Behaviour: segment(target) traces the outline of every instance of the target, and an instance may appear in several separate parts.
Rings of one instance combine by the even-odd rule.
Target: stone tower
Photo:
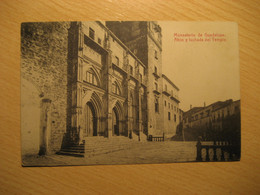
[[[163,87],[162,82],[162,39],[161,29],[157,22],[149,21],[127,21],[125,22],[106,22],[106,26],[133,52],[147,67],[146,71],[147,77],[147,95],[148,131],[148,135],[162,135],[164,127],[164,114],[163,109],[164,109],[162,97],[162,91]]]

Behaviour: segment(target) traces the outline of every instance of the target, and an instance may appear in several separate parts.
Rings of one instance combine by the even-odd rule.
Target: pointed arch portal
[[[112,125],[113,129],[113,135],[115,135],[119,136],[119,120],[118,113],[115,107],[114,107],[112,111],[112,121],[113,127]]]
[[[116,103],[112,110],[112,135],[117,135],[115,136],[124,135],[125,133],[123,129],[123,123],[122,125],[123,118],[123,114],[122,105],[118,102],[116,102]]]
[[[97,115],[94,107],[92,103],[90,102],[88,102],[85,106],[84,112],[85,114],[85,132],[84,132],[86,136],[90,137],[91,136],[97,136]]]

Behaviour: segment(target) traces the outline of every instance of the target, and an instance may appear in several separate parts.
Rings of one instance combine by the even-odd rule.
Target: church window
[[[158,85],[155,81],[155,90],[158,91]]]
[[[208,117],[210,113],[210,110],[208,110],[206,111],[207,115]]]
[[[130,66],[130,75],[133,75],[133,66],[130,65],[129,68]]]
[[[159,104],[158,99],[155,99],[155,112],[159,112]]]
[[[155,65],[154,69],[154,73],[157,74],[157,67]]]
[[[91,28],[89,28],[89,37],[93,39],[94,41],[95,37],[95,31]]]
[[[116,89],[116,84],[114,82],[112,85],[112,92],[115,93]]]
[[[90,83],[94,85],[99,85],[97,83],[97,79],[93,72],[91,71],[87,71],[86,74],[86,80],[89,84]]]
[[[155,58],[158,59],[158,53],[155,49]]]
[[[140,75],[140,81],[142,84],[142,74],[138,74]]]
[[[118,85],[115,81],[112,85],[112,92],[118,95],[121,95],[121,93]]]
[[[101,40],[102,39],[98,38],[98,43],[101,44]]]
[[[119,59],[116,55],[115,57],[116,61],[116,65],[119,66]]]

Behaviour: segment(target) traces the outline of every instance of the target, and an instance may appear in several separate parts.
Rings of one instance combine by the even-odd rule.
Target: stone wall
[[[26,114],[25,113],[28,104],[27,93],[31,93],[27,85],[33,85],[38,94],[34,96],[32,103],[35,101],[36,110],[40,110],[42,105],[41,103],[43,99],[47,99],[51,100],[51,112],[49,113],[50,127],[50,138],[48,141],[48,153],[52,153],[60,149],[63,136],[66,130],[67,104],[67,68],[68,40],[68,34],[69,22],[52,22],[50,23],[22,23],[21,28],[21,91],[22,99],[21,104],[22,108],[21,112],[22,118],[21,125],[22,126],[21,130],[24,138],[22,142],[24,141],[28,142],[32,139],[37,138],[40,127],[41,126],[32,124],[37,123],[41,123],[41,118],[31,119],[31,121],[24,121],[23,118]],[[37,143],[30,145],[23,143],[22,151],[29,151],[22,154],[33,154],[37,153]],[[31,135],[30,131],[34,131],[33,136]],[[38,126],[39,130],[35,127]],[[38,112],[37,116],[40,115]]]

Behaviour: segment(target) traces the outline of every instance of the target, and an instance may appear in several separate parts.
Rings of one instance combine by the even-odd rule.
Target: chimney
[[[206,107],[206,103],[204,101],[204,109]]]
[[[192,105],[190,105],[190,109],[192,109]]]

